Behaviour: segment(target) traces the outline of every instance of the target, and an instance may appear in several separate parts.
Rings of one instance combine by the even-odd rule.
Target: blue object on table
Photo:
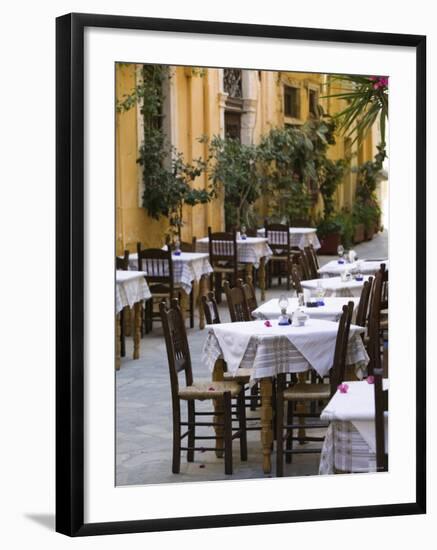
[[[342,259],[338,259],[340,260],[337,260],[338,264],[343,264],[346,262]]]
[[[363,281],[363,276],[357,276],[356,275],[355,280],[361,282],[359,281]]]
[[[241,235],[241,240],[246,240],[247,239],[246,235]]]
[[[323,300],[317,300],[317,306],[324,306],[325,304]]]
[[[176,256],[180,256],[181,255],[181,251],[180,250],[176,250],[172,253]]]
[[[290,320],[287,318],[285,319],[279,319],[278,324],[280,326],[288,326],[290,324]]]

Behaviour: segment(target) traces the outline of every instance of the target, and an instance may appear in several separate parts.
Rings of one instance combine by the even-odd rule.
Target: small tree
[[[255,221],[255,215],[253,209],[254,203],[261,195],[261,179],[258,166],[258,146],[241,144],[239,140],[229,138],[225,139],[218,136],[213,136],[209,145],[210,176],[214,189],[219,185],[223,185],[224,196],[225,222],[227,229],[244,224],[251,226]],[[204,142],[209,140],[202,138]]]

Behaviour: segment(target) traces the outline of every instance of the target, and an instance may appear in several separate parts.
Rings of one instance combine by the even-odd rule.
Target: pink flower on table
[[[272,325],[270,321],[268,320],[267,319],[264,323],[265,326],[267,327],[271,327]]]
[[[373,375],[369,375],[366,380],[367,380],[368,385],[369,384],[374,384],[375,380]]]
[[[347,393],[349,387],[348,384],[343,383],[338,386],[339,393]]]
[[[208,388],[208,391],[215,391],[215,388],[212,386]]]

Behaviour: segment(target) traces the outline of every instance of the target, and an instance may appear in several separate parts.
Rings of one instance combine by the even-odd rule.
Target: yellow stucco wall
[[[116,219],[117,253],[122,253],[123,249],[135,250],[138,240],[146,247],[163,245],[168,224],[165,218],[156,221],[149,217],[142,206],[140,197],[141,169],[137,162],[141,133],[139,129],[141,122],[137,108],[133,107],[129,111],[116,114]],[[220,69],[204,69],[201,76],[190,67],[178,67],[172,69],[169,92],[172,96],[175,115],[170,122],[172,143],[184,154],[186,162],[207,155],[207,146],[198,142],[198,138],[205,134],[209,136],[223,132],[223,122],[219,104],[223,99],[220,88]],[[309,116],[309,88],[318,89],[319,102],[330,115],[344,108],[345,104],[335,98],[323,99],[322,96],[337,90],[338,82],[331,84],[326,75],[317,74],[256,71],[252,81],[252,93],[257,96],[255,122],[252,135],[255,142],[273,127],[289,123],[295,124],[305,122]],[[190,241],[192,236],[206,236],[208,224],[216,230],[224,227],[223,198],[219,197],[208,204],[185,208],[182,238]],[[330,159],[344,158],[346,153],[351,154],[351,168],[374,156],[374,143],[370,134],[359,150],[342,136],[337,136],[337,144],[329,149]],[[283,84],[298,86],[301,90],[301,121],[286,119],[283,109]],[[137,66],[133,64],[119,64],[116,68],[116,92],[118,100],[135,88]],[[351,207],[355,191],[355,174],[350,170],[336,193],[337,207]],[[200,188],[207,186],[207,175],[202,175],[194,184]],[[322,202],[320,197],[314,211],[321,212]]]

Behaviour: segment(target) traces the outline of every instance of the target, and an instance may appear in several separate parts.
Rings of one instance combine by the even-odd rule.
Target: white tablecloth
[[[337,323],[315,319],[309,319],[304,327],[279,326],[273,321],[271,327],[266,327],[263,321],[257,321],[241,323],[229,323],[208,326],[208,333],[202,355],[203,361],[212,371],[216,361],[220,356],[226,361],[229,372],[235,373],[238,368],[252,368],[252,380],[274,376],[279,373],[303,372],[314,368],[321,377],[327,374],[332,365],[338,327]],[[351,325],[347,359],[348,364],[367,363],[369,359],[359,334],[363,332],[364,328]]]
[[[136,303],[151,298],[151,294],[145,278],[146,273],[139,271],[134,272],[118,270],[116,272],[115,303],[116,313],[119,313],[123,308],[128,306],[131,307]]]
[[[245,239],[237,239],[237,246],[238,262],[254,264],[257,268],[259,265],[260,259],[265,256],[266,260],[272,255],[272,251],[267,243],[267,239],[259,237],[248,237]],[[209,253],[209,240],[207,236],[196,241],[196,250],[199,252]]]
[[[313,245],[314,249],[319,249],[321,245],[320,245],[315,228],[306,228],[290,227],[289,231],[290,233],[290,242],[291,246],[298,247],[303,250],[305,246]],[[273,244],[285,244],[286,241],[279,240],[283,235],[283,233],[279,233],[273,232]],[[265,228],[258,229],[258,234],[261,238],[265,236]]]
[[[319,269],[318,272],[320,275],[326,274],[330,276],[339,276],[346,268],[351,272],[356,272],[360,271],[363,275],[374,275],[380,268],[382,262],[386,265],[386,269],[388,269],[388,260],[375,261],[371,261],[359,260],[352,263],[346,263],[346,262],[342,264],[338,263],[338,260],[332,260]]]
[[[328,297],[323,299],[325,305],[316,307],[302,307],[303,311],[311,318],[333,321],[338,321],[341,315],[343,305],[347,305],[348,301],[353,301],[356,309],[359,302],[359,298],[332,297]],[[266,302],[253,311],[252,312],[252,316],[257,319],[277,319],[280,314],[280,308],[278,303],[278,299],[273,299]],[[288,298],[287,314],[290,315],[298,308],[298,298]]]
[[[188,295],[192,289],[192,281],[198,282],[203,275],[207,275],[213,271],[209,261],[209,255],[205,253],[197,253],[182,252],[178,255],[172,254],[173,266],[173,270],[174,284],[179,285]],[[143,260],[142,265],[144,271],[149,275],[153,275],[153,267],[157,260],[149,261]],[[134,270],[138,270],[138,256],[136,252],[129,255],[129,269]],[[167,269],[165,269],[164,274],[167,274]]]
[[[316,290],[319,283],[321,284],[325,292],[325,296],[330,297],[330,296],[345,297],[360,297],[363,285],[369,276],[364,276],[362,281],[357,281],[353,279],[349,281],[342,282],[340,277],[333,277],[303,281],[301,283],[302,287],[311,291],[311,296],[316,296]]]
[[[358,382],[348,381],[348,389],[347,393],[336,392],[321,414],[321,419],[330,421],[330,426],[323,447],[319,473],[324,474],[332,473],[336,470],[353,472],[376,471],[375,450],[376,450],[375,433],[374,385],[363,381]],[[388,413],[385,414],[385,433],[386,439],[385,444],[387,449]],[[383,382],[383,388],[388,389],[388,381],[386,378]]]

